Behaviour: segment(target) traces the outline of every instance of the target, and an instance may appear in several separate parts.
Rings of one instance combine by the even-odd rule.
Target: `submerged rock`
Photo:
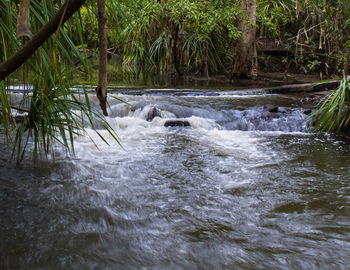
[[[189,122],[186,120],[167,120],[164,125],[166,127],[187,127],[191,126]]]
[[[265,109],[270,112],[277,113],[278,111],[278,106],[275,106],[270,104],[266,104],[264,107],[264,109]]]
[[[274,105],[268,104],[267,103],[264,107],[264,109],[268,111],[268,112],[275,113],[287,113],[289,110],[283,107],[279,107]]]
[[[310,109],[306,110],[305,109],[303,113],[306,115],[310,115],[312,112],[312,110]]]
[[[156,117],[161,117],[161,111],[156,107],[152,107],[148,112],[146,118],[146,120],[150,122]]]

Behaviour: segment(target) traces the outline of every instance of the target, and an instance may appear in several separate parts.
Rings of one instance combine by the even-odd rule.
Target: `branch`
[[[56,32],[59,27],[62,18],[63,16],[62,24],[66,22],[83,4],[86,0],[66,0],[65,4],[61,7],[59,11],[52,17],[50,21],[43,26],[32,39],[23,46],[20,50],[7,60],[0,64],[0,81],[4,80],[8,76],[12,73],[18,68],[39,48],[52,34]]]
[[[21,112],[28,112],[29,114],[30,110],[29,108],[22,108],[17,106],[11,105],[8,106],[12,109],[14,109]],[[3,112],[2,108],[0,106],[0,112]]]
[[[320,25],[321,23],[318,24],[313,26],[306,30],[302,29],[299,29],[298,31],[298,35],[287,39],[288,41],[291,40],[296,39],[298,37],[299,33],[300,32],[304,31],[302,32],[306,33],[312,30]]]
[[[98,85],[96,89],[97,96],[100,102],[100,106],[105,116],[109,116],[106,108],[107,96],[107,31],[106,24],[107,18],[106,20],[105,0],[98,0],[98,25],[99,47],[99,66]]]
[[[16,111],[27,112],[28,112],[29,114],[30,110],[29,108],[22,108],[17,106],[11,105],[8,106],[12,109],[18,110]]]

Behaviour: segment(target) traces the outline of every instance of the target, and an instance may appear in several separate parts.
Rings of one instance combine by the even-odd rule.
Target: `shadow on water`
[[[117,57],[112,57],[108,59],[108,84],[111,86],[127,86],[127,88],[164,88],[187,89],[236,89],[262,87],[269,87],[281,85],[283,81],[274,79],[262,80],[237,80],[233,81],[229,79],[229,76],[221,75],[217,75],[209,77],[191,74],[180,76],[174,73],[166,72],[157,70],[156,68],[146,67],[142,69],[137,69],[131,66],[123,65],[121,59]],[[85,82],[90,85],[91,81],[86,73],[82,72],[78,72],[74,73],[72,79],[79,84]],[[93,70],[98,70],[98,58],[91,58],[89,61],[89,66],[91,66]],[[98,77],[98,72],[91,73],[93,83],[97,85]]]

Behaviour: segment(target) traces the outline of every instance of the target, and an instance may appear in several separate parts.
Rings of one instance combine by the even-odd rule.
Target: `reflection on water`
[[[6,160],[6,147],[1,144],[0,171],[0,269],[347,269],[350,264],[350,203],[349,166],[350,149],[347,144],[327,137],[319,137],[306,133],[304,106],[296,98],[276,95],[226,95],[206,96],[205,92],[195,95],[174,96],[170,90],[167,94],[145,95],[121,95],[131,106],[112,102],[109,120],[120,136],[124,150],[102,132],[111,143],[110,148],[96,139],[99,150],[86,138],[77,138],[76,157],[67,157],[61,148],[57,146],[54,161],[26,161],[19,168]],[[189,121],[191,127],[164,128],[164,121],[176,118]],[[264,108],[265,103],[279,105],[280,111],[273,113]],[[154,106],[159,110],[159,114],[146,120]]]

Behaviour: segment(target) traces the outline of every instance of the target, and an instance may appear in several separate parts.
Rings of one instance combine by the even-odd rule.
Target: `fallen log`
[[[282,94],[293,93],[314,92],[329,91],[335,89],[339,86],[341,81],[339,80],[333,80],[331,81],[323,81],[311,83],[296,84],[277,86],[278,87],[267,88],[267,91],[270,93]],[[350,76],[348,76],[348,79],[350,79]]]

